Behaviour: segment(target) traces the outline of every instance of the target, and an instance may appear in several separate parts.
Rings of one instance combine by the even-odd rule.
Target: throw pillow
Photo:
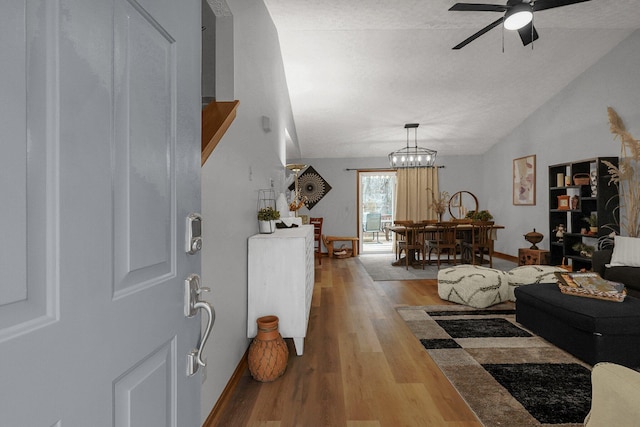
[[[614,247],[611,261],[609,265],[613,267],[618,266],[640,267],[640,238],[617,236],[614,237]]]

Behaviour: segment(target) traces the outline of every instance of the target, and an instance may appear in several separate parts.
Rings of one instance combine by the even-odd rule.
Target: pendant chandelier
[[[407,140],[406,147],[388,154],[390,165],[393,169],[405,168],[413,168],[434,167],[437,151],[420,147],[417,144],[417,129],[419,125],[418,123],[409,123],[404,126],[407,131]],[[410,129],[414,129],[414,137],[415,143],[413,147],[409,147],[409,137]]]

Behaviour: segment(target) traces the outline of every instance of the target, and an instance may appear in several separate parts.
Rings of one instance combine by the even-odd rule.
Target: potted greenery
[[[575,251],[581,256],[588,258],[591,258],[596,247],[580,242],[573,244],[572,249]]]
[[[263,234],[267,234],[274,233],[276,228],[275,223],[280,217],[280,212],[271,207],[267,207],[259,209],[257,216],[259,224],[259,232]]]
[[[583,218],[583,220],[590,224],[590,233],[594,234],[597,233],[598,229],[598,219],[596,214],[594,213],[590,213],[592,214],[588,217]]]
[[[494,218],[493,217],[488,210],[484,210],[478,211],[472,210],[467,213],[465,217],[473,220],[474,221],[490,221]]]

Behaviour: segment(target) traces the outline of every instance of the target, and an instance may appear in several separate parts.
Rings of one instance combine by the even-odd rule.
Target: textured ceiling
[[[382,157],[406,144],[405,123],[418,123],[418,145],[437,150],[440,155],[481,154],[508,134],[538,108],[640,26],[640,9],[638,0],[595,0],[535,13],[534,23],[540,37],[532,46],[523,47],[517,32],[504,31],[504,53],[502,49],[502,26],[497,27],[459,51],[451,48],[501,16],[497,12],[448,12],[455,0],[264,0],[278,30],[297,133],[299,148],[288,146],[287,158]],[[506,0],[485,2],[505,5]]]

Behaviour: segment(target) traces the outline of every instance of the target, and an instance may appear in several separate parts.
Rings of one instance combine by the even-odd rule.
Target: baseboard
[[[495,257],[507,260],[512,262],[519,263],[519,260],[517,256],[513,256],[498,252],[494,252],[493,255]]]
[[[202,426],[203,427],[214,427],[218,426],[223,412],[231,400],[234,392],[238,384],[248,368],[247,358],[248,352],[248,347],[243,356],[239,362],[235,370],[222,393]]]

